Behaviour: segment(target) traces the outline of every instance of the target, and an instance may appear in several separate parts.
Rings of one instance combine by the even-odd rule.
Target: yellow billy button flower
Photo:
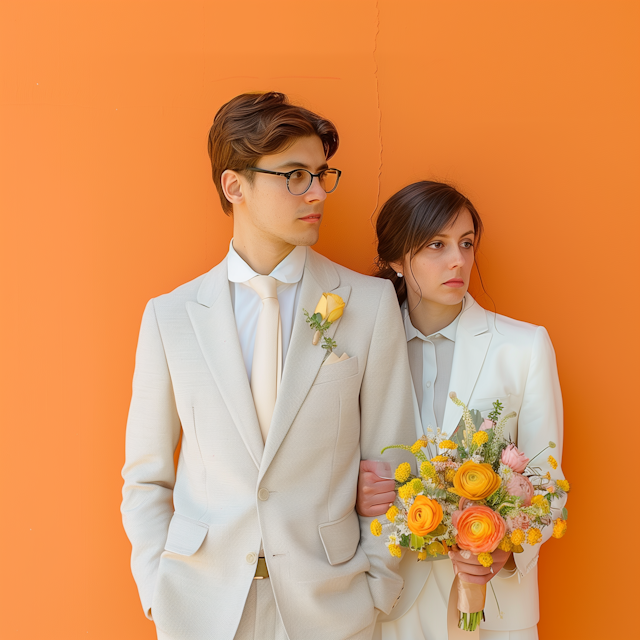
[[[533,497],[531,501],[531,505],[541,508],[545,515],[550,512],[550,506],[548,500],[542,495],[537,494]]]
[[[474,434],[472,441],[476,446],[480,446],[488,442],[489,437],[486,431],[479,431]]]
[[[511,537],[511,542],[514,546],[518,546],[522,544],[525,540],[525,536],[524,532],[520,529],[517,529],[512,532]]]
[[[381,535],[382,531],[382,526],[380,522],[376,519],[374,519],[371,523],[370,528],[371,532],[374,536],[378,537]]]
[[[554,457],[550,455],[548,458],[548,462],[549,464],[554,470],[557,469],[558,464]]]
[[[388,546],[391,556],[400,558],[402,554],[401,550],[401,546],[394,544],[392,544]]]
[[[345,303],[341,297],[335,294],[329,293],[323,293],[321,298],[317,305],[314,313],[319,313],[322,317],[323,321],[327,321],[332,323],[339,319],[343,315],[343,311],[345,307]]]
[[[452,482],[454,478],[456,473],[455,469],[450,468],[445,470],[445,480],[448,482]]]
[[[420,471],[421,476],[425,478],[430,478],[434,477],[436,472],[435,468],[431,462],[426,461],[421,464]]]
[[[567,530],[567,521],[559,518],[554,523],[552,536],[558,539],[562,538],[565,534]]]
[[[570,484],[567,480],[561,479],[556,481],[557,486],[563,491],[565,492],[569,492],[570,488]]]
[[[398,496],[403,500],[407,500],[412,497],[415,493],[412,483],[407,483],[398,488]]]
[[[422,448],[426,445],[426,440],[420,439],[419,439],[412,445],[410,450],[414,455],[420,452]]]
[[[508,536],[505,536],[501,541],[498,547],[501,551],[509,552],[513,550],[513,544]]]
[[[437,455],[430,460],[433,462],[446,462],[450,459],[446,456],[444,455]]]
[[[456,443],[451,440],[444,440],[439,443],[439,448],[445,450],[453,450],[457,449],[457,447]]]
[[[418,494],[424,490],[424,488],[422,482],[419,478],[416,478],[411,481],[411,485],[415,493]]]
[[[493,559],[491,553],[488,553],[484,552],[486,553],[481,553],[477,555],[478,560],[482,566],[486,567],[490,567],[493,563]]]
[[[533,527],[528,529],[527,536],[526,540],[529,545],[534,545],[541,541],[542,537],[542,532],[537,528]]]
[[[398,515],[399,513],[399,509],[394,505],[390,507],[386,513],[386,518],[391,522],[393,522]]]
[[[395,478],[398,482],[402,483],[407,481],[411,474],[411,466],[408,462],[404,462],[399,465],[396,470],[395,474]]]

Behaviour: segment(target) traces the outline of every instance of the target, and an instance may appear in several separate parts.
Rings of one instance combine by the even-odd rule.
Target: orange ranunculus
[[[453,480],[455,491],[458,495],[476,501],[485,499],[497,490],[501,483],[501,478],[493,470],[490,464],[486,463],[476,463],[472,461],[467,461],[458,469]]]
[[[418,536],[424,537],[437,528],[441,522],[443,517],[443,510],[438,502],[423,495],[418,495],[415,500],[408,513],[407,522],[409,528],[411,532]]]
[[[506,529],[505,521],[489,507],[482,505],[476,505],[461,511],[453,512],[452,522],[458,531],[456,542],[461,549],[466,549],[475,554],[484,553],[489,553],[495,550],[504,536]]]

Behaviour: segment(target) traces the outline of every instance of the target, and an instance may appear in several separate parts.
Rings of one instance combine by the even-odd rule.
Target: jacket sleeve
[[[544,327],[537,327],[533,343],[529,369],[518,422],[518,448],[531,458],[544,449],[552,442],[556,444],[556,448],[550,448],[533,460],[533,464],[541,469],[542,475],[548,471],[554,479],[564,478],[560,464],[562,456],[563,442],[563,412],[562,399],[555,354],[549,335]],[[542,528],[542,541],[534,546],[524,544],[524,552],[514,555],[517,571],[524,576],[536,565],[541,544],[551,537],[553,525]],[[551,514],[554,520],[560,516],[566,501],[566,496],[553,500]],[[557,461],[558,467],[554,470],[548,462],[550,454]]]
[[[164,548],[173,511],[172,497],[175,480],[174,453],[178,443],[181,425],[178,417],[170,375],[152,300],[148,303],[143,316],[137,350],[132,396],[126,432],[126,459],[122,474],[124,480],[122,510],[124,528],[132,546],[131,566],[145,614],[151,620],[151,605],[160,558]]]
[[[381,449],[393,444],[414,444],[416,437],[410,371],[408,362],[405,333],[394,289],[390,282],[385,282],[376,319],[361,388],[360,398],[361,418],[361,458],[366,459],[381,459]],[[389,614],[402,589],[403,583],[398,570],[399,560],[391,556],[386,546],[384,537],[374,537],[369,530],[373,518],[360,516],[361,544],[370,561],[371,566],[367,576],[375,608]],[[415,462],[413,456],[401,451],[392,450],[385,452],[383,459],[391,462],[393,468],[402,461]]]

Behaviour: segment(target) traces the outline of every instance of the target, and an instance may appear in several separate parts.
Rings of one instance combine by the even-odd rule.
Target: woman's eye
[[[294,179],[298,180],[302,178],[303,174],[303,172],[301,171],[294,171],[291,177]]]
[[[430,247],[438,249],[442,247],[444,243],[440,242],[435,242],[428,245]]]
[[[466,241],[462,243],[462,246],[467,249],[469,249],[473,247],[473,243],[469,241]]]

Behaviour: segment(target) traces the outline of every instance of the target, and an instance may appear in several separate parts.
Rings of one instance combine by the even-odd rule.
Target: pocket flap
[[[321,384],[349,377],[358,373],[358,360],[357,356],[352,356],[346,360],[325,366],[321,366],[319,371],[314,381],[314,385]]]
[[[337,565],[345,562],[349,560],[355,555],[360,539],[360,530],[359,519],[355,510],[353,510],[342,518],[338,520],[319,525],[319,533],[330,565]]]
[[[167,539],[165,545],[165,550],[181,555],[190,556],[197,552],[202,544],[208,532],[208,525],[199,521],[192,519],[174,512],[169,528]]]

